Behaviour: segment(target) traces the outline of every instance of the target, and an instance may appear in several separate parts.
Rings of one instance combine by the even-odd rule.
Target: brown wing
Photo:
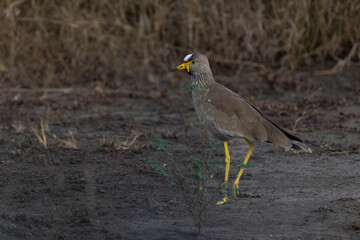
[[[251,140],[268,141],[279,146],[289,149],[293,145],[283,130],[269,120],[258,110],[237,94],[223,86],[217,83],[210,86],[206,99],[204,99],[204,105],[205,109],[212,109],[214,113],[207,117],[207,121],[220,133],[233,137],[245,137]],[[211,127],[209,130],[212,131]]]

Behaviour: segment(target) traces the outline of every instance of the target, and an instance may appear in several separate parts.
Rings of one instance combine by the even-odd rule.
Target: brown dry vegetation
[[[228,69],[221,74],[237,75],[242,66],[270,69],[292,70],[302,66],[309,66],[313,64],[324,64],[327,59],[343,64],[352,61],[359,61],[360,21],[360,0],[333,1],[329,0],[306,0],[290,1],[284,0],[262,1],[225,1],[221,0],[213,1],[159,1],[134,1],[130,0],[116,1],[85,1],[4,0],[0,4],[0,87],[55,87],[86,84],[94,85],[99,84],[116,87],[129,84],[131,79],[141,83],[154,84],[166,77],[170,67],[180,62],[184,55],[190,52],[199,51],[211,57],[214,69]]]

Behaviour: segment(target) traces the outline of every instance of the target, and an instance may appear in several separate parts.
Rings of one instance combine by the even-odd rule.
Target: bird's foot
[[[216,204],[219,205],[220,205],[224,204],[227,200],[227,196],[226,196],[222,198],[223,199],[219,201],[218,200]]]
[[[218,200],[216,204],[219,205],[226,203],[228,199],[228,187],[227,185],[223,191],[222,190],[219,196],[218,197],[219,200]]]

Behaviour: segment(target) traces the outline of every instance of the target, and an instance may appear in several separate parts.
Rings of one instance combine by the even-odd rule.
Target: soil
[[[231,195],[225,205],[216,205],[216,199],[212,199],[206,208],[200,234],[196,234],[192,215],[179,188],[169,183],[169,178],[147,164],[144,160],[157,161],[165,167],[175,166],[188,179],[192,179],[191,166],[186,158],[200,152],[204,136],[204,128],[196,118],[190,92],[184,88],[186,81],[182,82],[178,88],[172,88],[164,82],[160,89],[142,88],[106,90],[100,88],[92,89],[2,90],[0,100],[0,208],[0,239],[360,239],[360,81],[359,72],[347,72],[337,76],[305,77],[277,83],[272,90],[263,79],[252,73],[245,74],[240,81],[227,81],[226,86],[247,98],[273,120],[282,126],[295,132],[313,152],[297,152],[287,151],[267,143],[255,143],[255,150],[249,162],[254,165],[245,169],[239,188],[246,192],[236,199]],[[240,138],[229,142],[231,161],[230,181],[235,180],[238,165],[242,162],[248,149],[246,142]],[[218,191],[214,186],[223,184],[224,172],[219,172],[213,177],[209,186],[209,196]],[[41,118],[47,142],[45,147],[34,134],[34,129],[41,129]],[[171,154],[159,150],[154,144],[154,136],[163,141],[171,150]]]

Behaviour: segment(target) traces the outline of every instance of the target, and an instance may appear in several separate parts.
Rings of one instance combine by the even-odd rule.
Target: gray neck
[[[209,73],[193,73],[191,76],[192,84],[196,84],[200,86],[204,86],[215,82],[215,81],[211,72]]]

